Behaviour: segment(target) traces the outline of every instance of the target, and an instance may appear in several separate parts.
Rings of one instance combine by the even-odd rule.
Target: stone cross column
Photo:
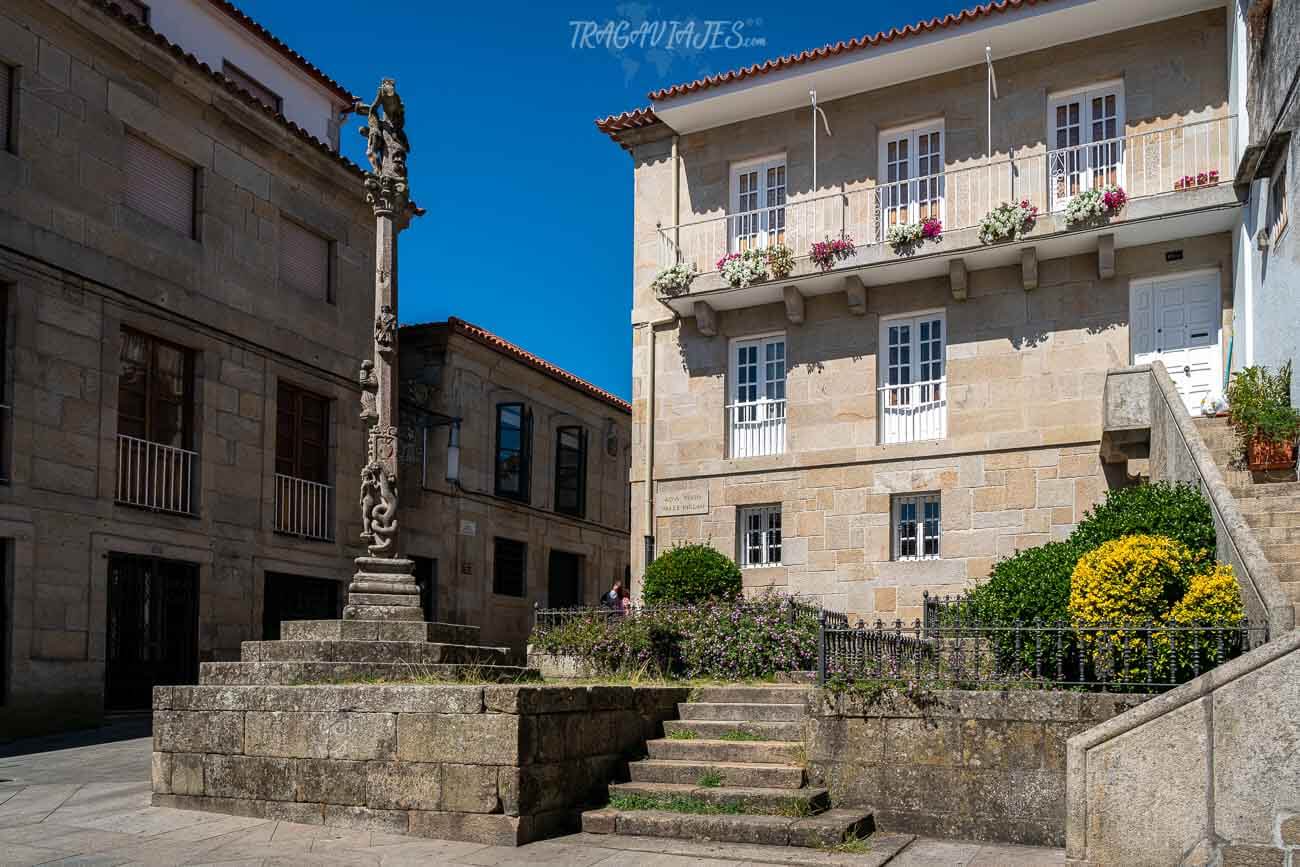
[[[369,555],[356,559],[357,571],[349,587],[349,603],[344,610],[344,619],[421,620],[422,614],[412,561],[399,554],[398,493],[398,462],[399,391],[397,361],[397,236],[422,210],[410,203],[406,164],[409,145],[404,130],[404,108],[392,79],[383,79],[374,101],[368,106],[358,102],[353,111],[367,118],[367,125],[359,130],[367,139],[367,157],[371,167],[365,179],[366,196],[376,217],[376,272],[373,358],[361,362],[362,418],[370,427],[366,463],[361,472],[362,539],[367,543]]]

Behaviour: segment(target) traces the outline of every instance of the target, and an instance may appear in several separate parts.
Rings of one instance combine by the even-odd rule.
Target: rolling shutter
[[[0,150],[9,150],[11,146],[10,131],[12,115],[11,110],[11,103],[13,76],[11,67],[0,63]]]
[[[188,237],[194,237],[194,199],[195,177],[193,167],[136,136],[129,133],[126,137],[126,179],[125,202],[128,207]]]
[[[308,295],[329,301],[329,242],[324,238],[286,219],[280,221],[280,245],[279,270],[281,283]]]

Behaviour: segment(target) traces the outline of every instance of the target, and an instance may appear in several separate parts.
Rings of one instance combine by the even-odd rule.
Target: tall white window
[[[1049,167],[1053,210],[1064,208],[1073,196],[1085,190],[1123,183],[1124,132],[1125,124],[1122,82],[1114,82],[1048,97]]]
[[[195,209],[195,170],[193,166],[177,158],[139,137],[128,133],[126,137],[124,202],[128,207],[187,237],[194,237]]]
[[[782,454],[785,449],[786,423],[786,347],[784,334],[735,341],[732,345],[731,372],[731,404],[728,408],[731,458],[738,458]]]
[[[786,163],[783,155],[733,165],[731,173],[731,209],[729,219],[729,251],[736,252],[785,243],[786,219]]]
[[[779,505],[747,507],[738,510],[738,526],[740,537],[740,558],[742,567],[772,566],[781,564],[781,509]]]
[[[930,217],[943,219],[944,153],[942,121],[933,121],[922,125],[883,132],[880,137],[880,188],[878,192],[879,228],[881,241],[891,226],[918,222]]]
[[[941,523],[940,496],[937,492],[920,494],[895,496],[892,503],[893,547],[893,559],[903,561],[939,558]]]
[[[946,321],[942,311],[881,320],[880,366],[882,382],[880,388],[881,443],[886,444],[941,439],[946,436],[946,376],[945,369]]]

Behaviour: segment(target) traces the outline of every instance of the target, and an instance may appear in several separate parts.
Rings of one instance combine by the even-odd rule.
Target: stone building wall
[[[459,484],[447,481],[448,426],[429,428],[427,446],[410,450],[415,460],[404,465],[405,548],[409,554],[437,559],[439,620],[479,626],[483,644],[510,646],[521,654],[532,626],[534,604],[548,605],[549,552],[556,550],[581,556],[581,599],[592,606],[615,579],[623,580],[629,563],[629,508],[630,418],[625,405],[606,400],[542,372],[508,355],[440,325],[403,327],[400,336],[403,401],[422,404],[445,418],[460,419]],[[494,495],[497,403],[522,401],[533,413],[531,493],[527,504]],[[586,517],[578,518],[556,512],[554,488],[557,427],[578,424],[588,432]],[[493,593],[494,539],[498,535],[527,543],[526,587],[522,598]],[[419,421],[408,405],[402,424],[416,437]]]
[[[181,560],[199,565],[198,656],[204,660],[237,658],[240,640],[261,637],[263,576],[270,571],[345,581],[359,528],[349,508],[364,441],[355,409],[357,359],[369,353],[373,218],[360,193],[360,173],[91,3],[21,1],[0,11],[0,57],[17,69],[17,132],[10,152],[0,152],[0,283],[7,295],[5,402],[13,407],[5,444],[11,481],[0,488],[0,535],[11,539],[4,583],[6,693],[0,697],[0,737],[96,720],[104,711],[108,555],[115,552]],[[193,445],[198,454],[197,515],[185,518],[115,504],[119,356],[123,326],[178,344],[193,353]],[[340,492],[334,542],[309,542],[273,533],[276,391],[283,380],[331,399],[330,473]],[[123,199],[126,133],[141,135],[197,167],[197,238],[185,237],[131,210]],[[334,301],[304,295],[278,282],[278,231],[289,218],[331,240]]]

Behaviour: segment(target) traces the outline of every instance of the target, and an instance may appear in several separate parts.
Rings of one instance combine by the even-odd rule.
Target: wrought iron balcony
[[[736,403],[727,407],[730,445],[730,457],[734,459],[784,454],[786,446],[786,399],[763,399],[757,401]]]
[[[276,532],[319,541],[334,541],[333,502],[333,488],[329,485],[277,473],[275,477],[275,505],[274,528]]]
[[[121,504],[175,514],[192,515],[197,511],[194,490],[198,466],[198,454],[193,451],[118,434],[117,443],[117,481],[115,499]]]

